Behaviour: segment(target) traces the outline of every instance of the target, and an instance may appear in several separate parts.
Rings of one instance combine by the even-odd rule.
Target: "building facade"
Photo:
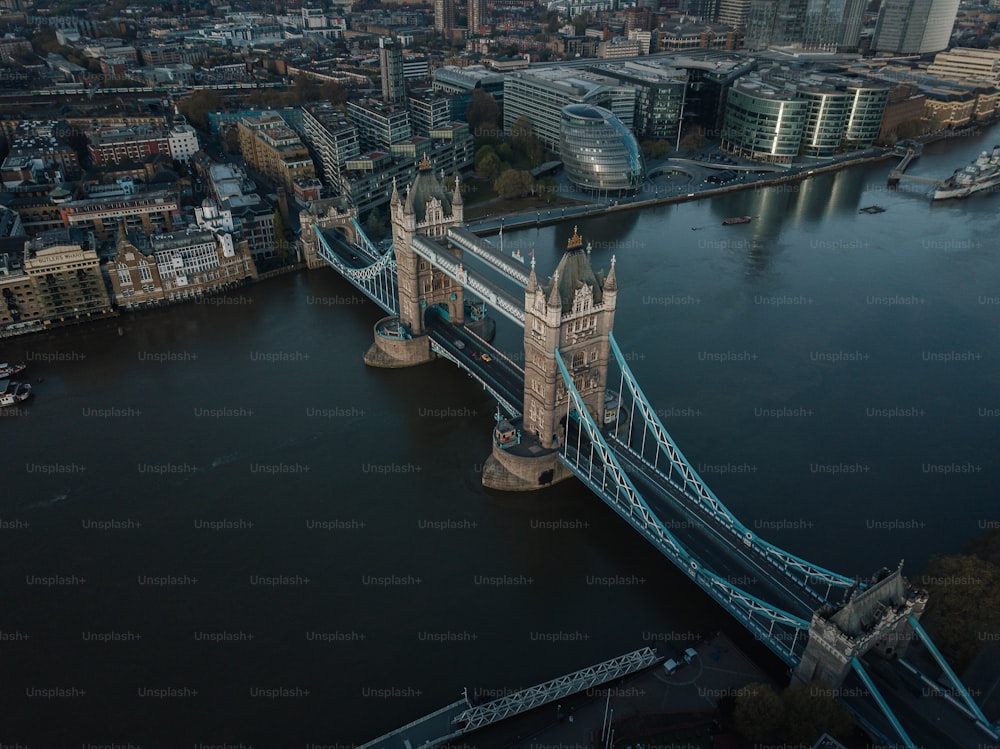
[[[947,49],[959,6],[959,0],[884,0],[880,8],[871,48],[881,54],[929,54]]]
[[[790,165],[799,152],[810,103],[798,97],[796,92],[769,85],[759,80],[740,80],[729,89],[721,142],[721,149],[741,157],[775,164]]]
[[[645,179],[645,166],[642,154],[634,135],[609,110],[587,104],[575,104],[563,107],[562,114],[560,147],[559,152],[569,178],[577,187],[596,192],[633,192],[641,186]]]
[[[96,251],[68,241],[69,233],[57,231],[48,235],[43,235],[28,243],[24,261],[24,272],[30,280],[34,298],[33,305],[39,317],[44,324],[69,321],[101,315],[110,311],[111,306]]]

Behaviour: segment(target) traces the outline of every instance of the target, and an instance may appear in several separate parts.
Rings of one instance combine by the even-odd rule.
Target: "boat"
[[[31,393],[31,385],[4,379],[6,380],[0,380],[0,407],[7,407],[27,400]]]
[[[749,223],[753,217],[751,216],[742,216],[740,217],[734,217],[728,218],[722,221],[722,225],[732,225]]]
[[[523,257],[517,248],[515,250],[512,254],[513,259],[517,260],[523,264],[524,262]]]
[[[859,213],[874,214],[885,212],[886,209],[880,206],[876,205],[873,205],[865,207],[859,209]]]
[[[983,151],[977,159],[967,166],[957,170],[948,178],[938,185],[933,194],[933,200],[939,200],[966,197],[974,193],[1000,185],[1000,144],[993,147],[992,152]]]
[[[27,365],[22,363],[14,364],[4,363],[0,363],[0,379],[5,379],[13,375],[15,375],[25,370]]]

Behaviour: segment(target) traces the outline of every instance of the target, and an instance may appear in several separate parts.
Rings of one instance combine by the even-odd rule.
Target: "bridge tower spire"
[[[410,366],[434,359],[427,334],[427,315],[433,313],[459,324],[464,322],[464,297],[462,285],[420,258],[414,249],[414,243],[424,240],[434,241],[461,262],[461,251],[451,247],[444,240],[450,227],[462,226],[463,210],[457,180],[455,191],[450,194],[435,174],[426,153],[418,165],[418,172],[402,199],[395,184],[389,206],[397,279],[399,318],[382,320],[376,327],[375,342],[366,355],[368,365],[386,367]]]

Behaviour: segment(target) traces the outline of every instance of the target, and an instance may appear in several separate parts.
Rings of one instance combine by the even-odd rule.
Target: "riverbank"
[[[634,197],[616,201],[610,204],[594,203],[579,207],[542,211],[529,211],[499,215],[468,223],[468,228],[477,234],[486,235],[496,233],[502,225],[505,229],[524,228],[530,226],[548,226],[572,219],[624,212],[667,204],[687,202],[744,190],[770,187],[799,182],[813,176],[898,157],[893,150],[870,154],[874,149],[864,152],[868,155],[825,164],[795,166],[793,171],[774,176],[763,176],[750,180],[720,187],[706,187],[704,183],[670,186],[644,185],[641,192],[654,191],[654,196],[645,198]]]

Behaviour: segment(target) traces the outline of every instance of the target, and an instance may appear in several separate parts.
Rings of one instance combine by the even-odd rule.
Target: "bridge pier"
[[[500,422],[494,432],[491,454],[483,466],[482,483],[485,488],[510,492],[525,492],[543,489],[572,477],[573,473],[559,460],[559,450],[542,448],[537,438],[532,435],[522,436],[518,444],[506,445],[501,442],[501,435],[512,430],[520,431],[523,425],[521,419]]]
[[[423,335],[413,337],[408,326],[401,322],[398,316],[390,316],[381,319],[374,325],[374,342],[364,356],[365,363],[369,366],[380,368],[401,368],[415,366],[431,361],[437,357],[431,352],[429,336]]]

